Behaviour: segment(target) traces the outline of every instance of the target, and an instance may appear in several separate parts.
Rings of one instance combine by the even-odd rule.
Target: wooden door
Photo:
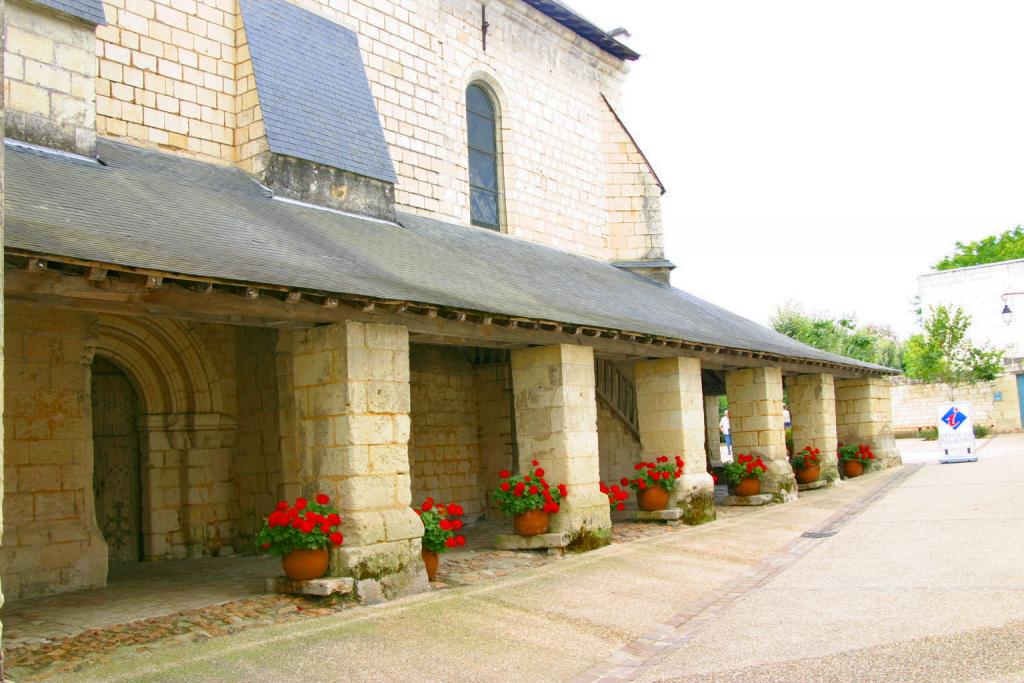
[[[98,525],[108,545],[110,567],[141,561],[142,556],[140,441],[137,426],[139,412],[137,396],[128,378],[118,367],[102,358],[96,358],[92,366],[92,405],[94,452],[94,471],[93,484]]]

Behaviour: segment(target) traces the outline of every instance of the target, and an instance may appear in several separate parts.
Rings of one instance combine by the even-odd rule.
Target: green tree
[[[951,386],[951,398],[956,386],[995,379],[1002,371],[1002,352],[986,347],[975,346],[967,335],[972,319],[959,307],[952,311],[944,305],[933,309],[924,324],[924,334],[915,335],[908,340],[903,358],[905,373],[910,377],[921,380],[942,382]]]
[[[1024,258],[1024,226],[1018,225],[1016,228],[966,244],[957,241],[953,255],[947,256],[933,266],[937,270],[943,270]]]
[[[819,349],[863,361],[896,368],[901,367],[902,355],[902,346],[890,329],[876,326],[858,326],[854,316],[835,318],[820,314],[812,315],[806,314],[796,306],[789,305],[779,309],[770,324],[777,331],[799,341]]]

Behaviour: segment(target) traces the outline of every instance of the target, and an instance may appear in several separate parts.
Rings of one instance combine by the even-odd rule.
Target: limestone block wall
[[[752,453],[761,456],[769,471],[762,479],[762,489],[779,494],[785,501],[795,497],[796,489],[795,478],[788,460],[782,411],[783,388],[781,370],[773,367],[734,369],[726,372],[726,382],[734,455]]]
[[[480,432],[478,420],[479,410],[474,368],[458,348],[413,345],[410,350],[411,426],[409,446],[413,502],[418,503],[428,496],[442,502],[462,504],[467,515],[479,516],[485,509],[484,492],[480,482]]]
[[[474,368],[475,381],[477,389],[480,461],[479,482],[486,517],[493,519],[500,518],[501,514],[495,507],[489,495],[498,487],[501,470],[518,470],[516,437],[514,424],[511,368],[508,362],[479,365]]]
[[[708,464],[712,467],[720,465],[722,461],[722,455],[725,449],[720,439],[719,405],[718,396],[704,396],[705,435],[705,450],[707,454]]]
[[[837,380],[835,384],[838,440],[848,443],[865,443],[870,445],[876,456],[876,466],[887,467],[901,464],[901,457],[896,447],[892,422],[891,379],[887,378],[862,378]]]
[[[1019,402],[1016,375],[1007,372],[993,381],[958,387],[951,392],[950,386],[940,383],[926,383],[903,379],[893,380],[892,396],[893,430],[905,430],[911,434],[921,427],[935,426],[937,407],[950,401],[951,394],[958,400],[971,402],[974,412],[972,416],[975,424],[989,426],[995,433],[1021,430]],[[1001,401],[995,401],[996,393],[1001,394]]]
[[[15,0],[6,4],[5,15],[4,95],[7,136],[61,149],[88,154],[93,150],[95,142],[97,62],[94,53],[94,35],[92,27],[49,11],[42,7]]]
[[[838,479],[837,454],[837,434],[834,377],[826,374],[791,375],[786,378],[785,385],[787,390],[792,423],[793,450],[795,454],[807,445],[820,450],[819,459],[821,466],[822,478],[832,482]]]
[[[604,482],[618,483],[621,478],[632,476],[635,472],[633,465],[641,459],[640,441],[611,411],[603,401],[597,400],[597,422],[601,477]]]
[[[332,552],[331,573],[373,582],[394,576],[401,585],[424,575],[419,558],[422,525],[411,508],[411,487],[408,448],[410,428],[410,374],[408,333],[405,327],[347,322],[291,333],[293,420],[302,467],[302,489],[305,494],[327,493],[342,512],[345,546]],[[399,585],[385,590],[402,590]]]
[[[9,600],[49,592],[72,590],[104,584],[107,572],[107,547],[97,527],[91,490],[92,476],[91,412],[85,342],[95,324],[91,315],[7,303],[5,332],[4,497],[3,502],[5,526],[0,556],[5,594]]]
[[[599,490],[600,466],[597,426],[593,348],[573,345],[552,345],[513,350],[511,356],[515,402],[515,418],[521,471],[528,471],[531,461],[537,460],[545,471],[548,481],[566,485],[570,491],[560,513],[553,518],[551,528],[554,532],[571,531],[587,531],[602,534],[611,524],[606,496]]]
[[[237,452],[232,464],[232,474],[237,490],[237,519],[235,548],[241,551],[252,552],[256,551],[254,535],[262,525],[262,519],[284,495],[283,487],[284,475],[280,444],[278,385],[274,357],[278,334],[277,330],[243,327],[237,330],[236,342],[238,403],[238,433]]]

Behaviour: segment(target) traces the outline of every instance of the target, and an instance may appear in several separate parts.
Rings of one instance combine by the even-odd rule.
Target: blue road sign
[[[949,409],[942,417],[941,420],[955,430],[966,421],[967,417],[964,413],[959,410],[954,406]]]

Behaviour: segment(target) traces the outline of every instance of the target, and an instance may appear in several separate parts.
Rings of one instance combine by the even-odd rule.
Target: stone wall
[[[501,470],[514,470],[518,468],[516,439],[513,412],[513,400],[511,366],[506,362],[477,365],[474,370],[477,389],[480,461],[479,483],[487,517],[495,520],[502,517],[490,498],[490,493],[498,488]]]
[[[870,445],[876,457],[874,467],[881,468],[900,465],[902,461],[896,446],[892,423],[891,378],[887,377],[843,379],[835,381],[837,433],[840,441],[850,444],[864,443]]]
[[[4,90],[6,106],[6,136],[52,147],[87,154],[92,152],[95,142],[96,92],[97,61],[94,55],[94,36],[92,27],[40,7],[15,0],[6,4],[4,27],[6,33],[4,67]]]
[[[641,451],[639,439],[611,411],[603,401],[597,400],[597,422],[601,480],[610,484],[618,483],[621,478],[635,475],[634,464],[641,460]]]
[[[92,466],[91,422],[86,349],[86,339],[94,332],[95,316],[13,304],[7,304],[5,333],[4,496],[3,502],[5,526],[0,556],[5,594],[9,600],[52,591],[65,591],[104,584],[107,573],[107,548],[96,524],[91,492]]]
[[[602,94],[623,114],[620,99],[625,67],[622,62],[519,0],[494,0],[487,4],[488,34],[486,51],[481,48],[480,5],[476,0],[293,0],[297,4],[356,31],[370,84],[398,177],[394,198],[401,209],[469,223],[465,90],[472,81],[485,82],[498,100],[505,231],[520,237],[599,258],[638,259],[661,254],[660,190],[621,123],[612,116]],[[108,24],[96,28],[94,50],[91,29],[77,27],[74,41],[59,39],[76,51],[62,50],[54,60],[71,75],[46,71],[54,87],[32,87],[21,62],[45,64],[50,53],[36,48],[40,40],[15,31],[9,44],[8,87],[13,108],[72,123],[82,135],[102,135],[222,163],[247,163],[267,147],[238,0],[111,0],[104,3]],[[58,19],[46,14],[45,31],[57,31]]]
[[[951,393],[949,386],[941,383],[925,383],[902,379],[894,381],[892,392],[893,429],[898,433],[914,434],[921,427],[934,427],[936,423],[938,406],[949,402],[951,394],[958,400],[971,402],[974,412],[972,416],[975,424],[987,426],[997,433],[1021,430],[1020,405],[1015,374],[1003,374],[994,381],[959,387]],[[995,401],[996,393],[1001,393],[1001,400]]]
[[[413,345],[410,350],[411,428],[409,446],[413,501],[417,504],[429,496],[440,502],[461,504],[470,519],[482,514],[485,508],[484,493],[480,480],[480,450],[478,416],[479,411],[474,368],[458,348]]]

